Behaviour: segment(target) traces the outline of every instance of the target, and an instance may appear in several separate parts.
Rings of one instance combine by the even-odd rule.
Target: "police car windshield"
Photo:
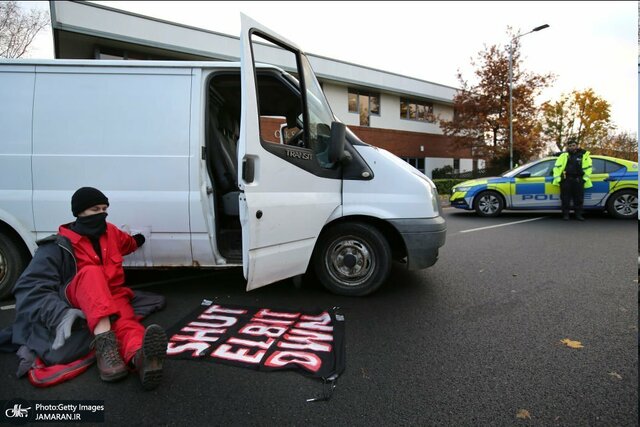
[[[525,170],[531,171],[531,176],[545,176],[551,171],[547,168],[553,166],[546,163],[550,160],[555,160],[555,157],[548,157],[522,165],[503,173],[501,176],[510,178],[516,176]],[[545,163],[541,165],[541,163]]]
[[[504,177],[512,177],[516,175],[526,168],[527,168],[532,165],[530,163],[521,166],[517,166],[517,167],[505,172],[500,176]]]

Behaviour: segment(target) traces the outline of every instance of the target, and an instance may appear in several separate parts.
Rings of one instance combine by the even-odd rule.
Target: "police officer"
[[[572,201],[576,219],[580,221],[584,221],[582,214],[584,195],[584,189],[592,187],[592,183],[590,178],[592,171],[592,163],[589,151],[579,148],[578,141],[576,138],[569,138],[567,142],[567,151],[562,153],[556,161],[553,171],[553,185],[560,185],[563,220],[568,220],[571,202]]]

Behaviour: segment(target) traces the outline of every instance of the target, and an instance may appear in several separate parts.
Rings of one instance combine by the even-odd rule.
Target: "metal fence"
[[[498,176],[505,172],[505,170],[501,168],[492,167],[494,168],[490,168],[478,169],[471,171],[459,172],[455,172],[447,170],[439,170],[437,169],[432,172],[432,177],[435,179],[471,179],[487,177],[492,176]]]

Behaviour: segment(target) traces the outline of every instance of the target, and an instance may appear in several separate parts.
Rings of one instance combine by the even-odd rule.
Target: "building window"
[[[423,121],[431,123],[435,123],[435,117],[433,113],[433,104],[421,101],[412,100],[407,98],[401,98],[400,103],[400,118],[410,120]]]
[[[456,173],[459,172],[460,168],[460,159],[453,159],[453,168]]]
[[[360,117],[360,126],[370,126],[370,115],[380,115],[380,99],[379,94],[362,91],[358,90],[350,89],[348,91],[348,106],[349,112],[358,113]]]
[[[111,60],[173,60],[173,58],[158,56],[151,56],[150,54],[112,48],[106,47],[101,47],[99,46],[94,49],[94,59]]]
[[[425,159],[423,158],[401,158],[415,168],[422,172],[423,174],[425,171]]]

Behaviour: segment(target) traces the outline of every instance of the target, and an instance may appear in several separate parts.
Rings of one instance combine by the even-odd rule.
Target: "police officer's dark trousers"
[[[568,215],[571,207],[571,203],[572,201],[575,214],[578,215],[582,215],[584,196],[584,183],[581,177],[567,177],[561,181],[561,202],[563,215]]]

